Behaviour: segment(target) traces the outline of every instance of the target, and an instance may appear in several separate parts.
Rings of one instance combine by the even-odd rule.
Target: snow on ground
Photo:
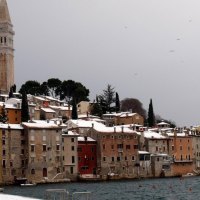
[[[0,199],[3,200],[38,200],[36,199],[30,198],[18,196],[4,194],[0,194]]]

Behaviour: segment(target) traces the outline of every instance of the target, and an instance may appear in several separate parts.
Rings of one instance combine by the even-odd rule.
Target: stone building
[[[28,180],[33,182],[56,181],[54,180],[59,177],[56,176],[61,173],[63,169],[62,162],[62,128],[59,126],[53,123],[42,122],[38,123],[23,123],[24,130],[26,138],[26,161],[25,165],[26,169],[26,176]]]
[[[26,160],[24,159],[25,151],[25,146],[24,131],[22,126],[18,124],[9,124],[11,125],[5,124],[0,124],[0,154],[0,183],[9,184],[14,182],[16,178],[26,177],[25,176],[25,166]]]
[[[69,178],[73,180],[76,180],[78,175],[78,155],[77,151],[78,145],[78,136],[80,135],[75,132],[65,130],[62,135],[63,149],[63,171],[67,179],[68,178]]]
[[[119,127],[111,127],[93,126],[88,132],[88,136],[96,140],[97,142],[97,174],[101,175],[103,179],[106,178],[133,178],[137,176],[137,169],[136,165],[138,158],[137,158],[139,147],[139,136],[137,132],[123,126]]]
[[[14,34],[13,27],[10,16],[6,0],[0,0],[0,93],[8,93],[10,89],[10,87],[14,85],[14,57],[13,38]]]

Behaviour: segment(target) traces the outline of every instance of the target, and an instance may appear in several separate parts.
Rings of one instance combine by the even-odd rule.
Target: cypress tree
[[[153,106],[152,99],[150,99],[149,107],[148,114],[148,126],[151,127],[155,126],[155,117],[153,109]]]
[[[116,92],[115,105],[116,112],[119,112],[120,110],[120,105],[119,96],[117,92]]]
[[[27,99],[27,95],[25,91],[23,91],[22,94],[22,100],[21,115],[21,122],[28,122],[29,118],[30,120],[29,114],[28,103]]]
[[[77,101],[73,100],[72,109],[72,119],[74,119],[74,120],[78,119],[77,109],[76,102]]]
[[[10,87],[9,96],[9,98],[13,98],[14,97],[13,92],[13,87],[14,86]]]

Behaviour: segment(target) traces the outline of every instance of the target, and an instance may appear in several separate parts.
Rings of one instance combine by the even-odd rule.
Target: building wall
[[[116,116],[114,118],[114,125],[120,125],[131,124],[135,124],[144,125],[144,121],[143,117],[136,113],[136,114],[128,116],[130,115],[126,114],[128,115],[124,117]]]
[[[146,138],[145,140],[146,148],[147,146],[146,151],[147,151],[151,153],[164,153],[168,154],[169,152],[169,139],[165,138],[167,139],[159,139],[153,138],[155,139],[150,139]]]
[[[21,109],[8,109],[7,107],[6,111],[7,111],[8,122],[6,123],[13,124],[20,124],[21,122]]]
[[[194,165],[194,163],[192,162],[180,162],[176,163],[173,163],[171,167],[172,168],[172,172],[173,176],[179,176],[189,173],[193,173]]]
[[[24,153],[25,155],[24,148],[24,143],[21,141],[24,141],[23,130],[5,129],[1,129],[0,131],[2,135],[2,146],[1,150],[2,158],[1,166],[2,170],[2,180],[4,184],[14,183],[15,178],[24,176],[24,169],[25,165],[23,165],[23,163],[25,164]]]
[[[123,133],[125,132],[117,133],[114,132],[110,133],[98,132],[94,130],[90,131],[89,136],[98,141],[97,142],[97,158],[98,174],[103,175],[101,176],[106,176],[111,173],[117,174],[119,178],[132,177],[136,177],[137,175],[137,169],[135,165],[137,161],[138,143],[138,135],[134,133]]]
[[[3,184],[3,180],[2,173],[3,175],[2,170],[3,170],[2,163],[2,145],[0,145],[0,185]],[[2,144],[2,138],[3,140],[2,135],[2,130],[0,130],[0,144]]]
[[[96,174],[97,172],[97,146],[96,142],[86,141],[79,141],[78,144],[78,170],[79,174]]]
[[[77,136],[73,135],[62,134],[63,140],[63,166],[64,170],[63,170],[67,178],[69,178],[75,180],[77,179],[78,171],[78,156],[77,149],[78,145]]]
[[[41,182],[47,180],[53,180],[56,175],[62,172],[63,168],[62,163],[62,143],[61,130],[60,128],[56,129],[56,128],[51,129],[45,128],[36,128],[38,129],[24,127],[27,135],[27,142],[28,162],[26,168],[26,172],[28,180],[34,182]]]

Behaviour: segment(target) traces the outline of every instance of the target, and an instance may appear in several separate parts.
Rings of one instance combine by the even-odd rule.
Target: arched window
[[[31,174],[35,174],[35,169],[31,169]]]

